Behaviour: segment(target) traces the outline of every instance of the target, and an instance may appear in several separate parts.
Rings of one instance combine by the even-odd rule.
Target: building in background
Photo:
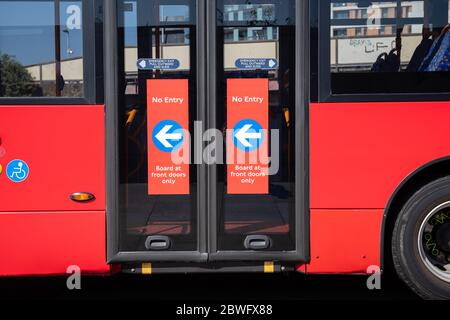
[[[360,72],[370,70],[380,55],[384,53],[388,53],[397,47],[396,37],[401,36],[401,48],[400,57],[402,70],[406,69],[415,50],[422,40],[422,34],[425,23],[424,19],[426,7],[426,1],[401,1],[401,8],[397,11],[397,1],[381,2],[369,6],[352,2],[335,2],[330,4],[331,24],[330,28],[331,36],[331,66],[334,72]],[[438,25],[445,25],[446,22],[450,22],[450,1],[448,1],[448,13],[431,13],[431,17],[440,15]]]
[[[401,1],[401,9],[397,18],[397,1],[381,2],[374,6],[365,6],[356,2],[333,2],[330,7],[331,21],[331,67],[336,72],[369,71],[380,54],[389,52],[396,47],[397,24],[377,24],[377,21],[389,21],[400,22],[402,40],[401,61],[402,69],[406,68],[416,48],[421,41],[425,12],[425,1]],[[32,63],[13,55],[27,70],[38,89],[30,95],[53,96],[57,85],[57,69],[60,69],[60,80],[63,84],[63,96],[82,96],[83,74],[82,39],[77,30],[68,30],[64,14],[63,15],[60,34],[61,56],[60,66],[58,66],[53,53],[49,52],[46,59]],[[242,57],[279,59],[279,28],[273,27],[257,26],[249,28],[243,25],[224,28],[225,49],[224,56],[225,71],[236,71],[235,60]],[[152,52],[148,54],[148,58],[177,58],[180,62],[180,67],[178,71],[189,70],[190,66],[189,38],[189,28],[162,28],[154,32],[160,32],[159,43],[153,42]],[[222,18],[225,23],[236,23],[236,25],[251,18],[257,21],[269,21],[277,16],[273,5],[264,4],[257,7],[250,5],[230,5],[225,8]],[[126,35],[127,40],[124,61],[128,81],[126,92],[137,91],[137,69],[136,62],[138,58],[137,41],[137,35]],[[158,14],[163,21],[183,21],[189,13],[183,12],[172,12],[168,6]],[[129,1],[125,19],[137,20],[135,2]],[[3,31],[0,35],[0,39],[15,27],[0,21],[0,27]],[[279,78],[276,72],[272,72],[271,79]],[[447,18],[450,23],[450,0]],[[66,15],[67,5],[60,10]],[[272,81],[271,86],[278,86],[278,81]],[[25,21],[19,21],[20,26],[26,25]],[[30,21],[30,27],[39,23]],[[54,32],[53,28],[44,32]],[[14,49],[22,50],[23,46]],[[54,38],[53,34],[49,39]]]

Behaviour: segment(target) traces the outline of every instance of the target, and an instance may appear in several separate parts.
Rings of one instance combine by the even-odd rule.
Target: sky
[[[6,1],[0,0],[0,53],[5,53],[14,56],[18,61],[24,65],[28,65],[44,63],[54,61],[55,55],[54,36],[54,5],[53,1]],[[62,59],[74,58],[82,56],[82,33],[80,29],[68,30],[68,33],[61,32],[61,55]],[[61,19],[61,30],[67,29],[67,20],[73,14],[65,12],[69,6],[76,5],[81,9],[81,1],[61,1],[61,7],[60,11]],[[71,49],[73,53],[69,54],[67,49]]]
[[[0,0],[0,53],[12,55],[22,64],[26,66],[51,62],[55,60],[54,7],[54,2],[47,0],[34,0],[22,1]],[[75,29],[68,32],[61,32],[61,55],[62,59],[82,57],[82,31]],[[124,11],[126,31],[126,46],[135,46],[137,42],[137,14],[135,1],[123,1],[132,5],[132,11]],[[171,17],[184,17],[188,20],[190,8],[186,5],[163,5],[159,7],[160,19],[170,21]],[[81,1],[68,1],[62,0],[60,12],[61,18],[61,30],[66,29],[66,21],[72,14],[65,12],[70,5],[76,5],[81,9]],[[152,20],[144,23],[154,23]],[[69,54],[69,49],[74,52]]]

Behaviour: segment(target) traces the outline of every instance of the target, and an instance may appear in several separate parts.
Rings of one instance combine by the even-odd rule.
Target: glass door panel
[[[225,251],[267,252],[266,257],[275,252],[296,251],[296,229],[296,177],[296,103],[296,1],[283,0],[269,1],[218,0],[217,5],[216,58],[217,87],[216,102],[216,128],[226,128],[226,144],[224,151],[227,155],[227,164],[217,166],[217,248],[218,253]]]
[[[120,208],[120,251],[196,251],[198,247],[197,238],[197,191],[198,183],[196,166],[187,164],[177,173],[177,167],[164,158],[170,150],[163,148],[167,145],[172,147],[180,141],[163,139],[165,135],[175,134],[164,130],[172,123],[177,123],[189,132],[193,132],[193,122],[197,120],[196,5],[195,1],[177,1],[119,0],[118,4],[119,48],[119,78],[120,186],[119,190]],[[173,101],[164,99],[184,99],[182,106],[177,106]],[[182,113],[182,119],[174,119],[176,113]],[[161,107],[157,105],[154,99],[162,99]]]
[[[108,249],[119,257],[109,261],[170,261],[201,262],[223,260],[245,261],[282,260],[299,262],[307,259],[307,143],[306,120],[307,89],[299,85],[300,71],[305,71],[307,38],[299,35],[309,29],[307,0],[117,0],[117,52],[108,60],[117,63],[117,104],[114,108],[117,124],[108,124],[108,139],[117,135],[117,159],[108,159],[117,169],[117,189],[110,188],[117,198],[110,200],[111,214],[109,227],[114,243]],[[209,138],[214,131],[215,161],[211,161]]]

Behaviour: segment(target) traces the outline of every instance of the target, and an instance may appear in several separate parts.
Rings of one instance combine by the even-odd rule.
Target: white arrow
[[[183,137],[181,133],[173,133],[169,134],[168,132],[170,131],[173,126],[174,125],[166,125],[155,135],[156,139],[160,141],[163,146],[167,148],[173,148],[173,145],[168,142],[168,140],[174,140],[178,141],[182,139],[182,137]]]
[[[269,66],[270,68],[274,67],[277,63],[273,60],[271,60],[273,59],[269,60]]]
[[[246,147],[252,147],[252,144],[249,143],[248,139],[261,139],[262,137],[261,133],[252,132],[248,132],[252,127],[254,125],[250,124],[245,124],[235,135],[235,136],[242,145]]]
[[[145,60],[141,60],[141,63],[140,61],[139,65],[141,68],[146,68],[146,61]]]

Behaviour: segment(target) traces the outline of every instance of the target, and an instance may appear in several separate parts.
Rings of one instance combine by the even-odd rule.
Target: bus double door
[[[111,51],[105,50],[106,60],[114,67],[105,69],[106,77],[118,80],[106,87],[108,154],[108,258],[110,262],[171,261],[199,262],[216,261],[306,261],[308,257],[306,166],[307,157],[305,123],[306,95],[300,80],[304,58],[301,31],[307,24],[307,1],[268,1],[219,0],[215,1],[196,0],[119,0],[106,3],[106,28],[113,27],[116,31],[106,35]]]

